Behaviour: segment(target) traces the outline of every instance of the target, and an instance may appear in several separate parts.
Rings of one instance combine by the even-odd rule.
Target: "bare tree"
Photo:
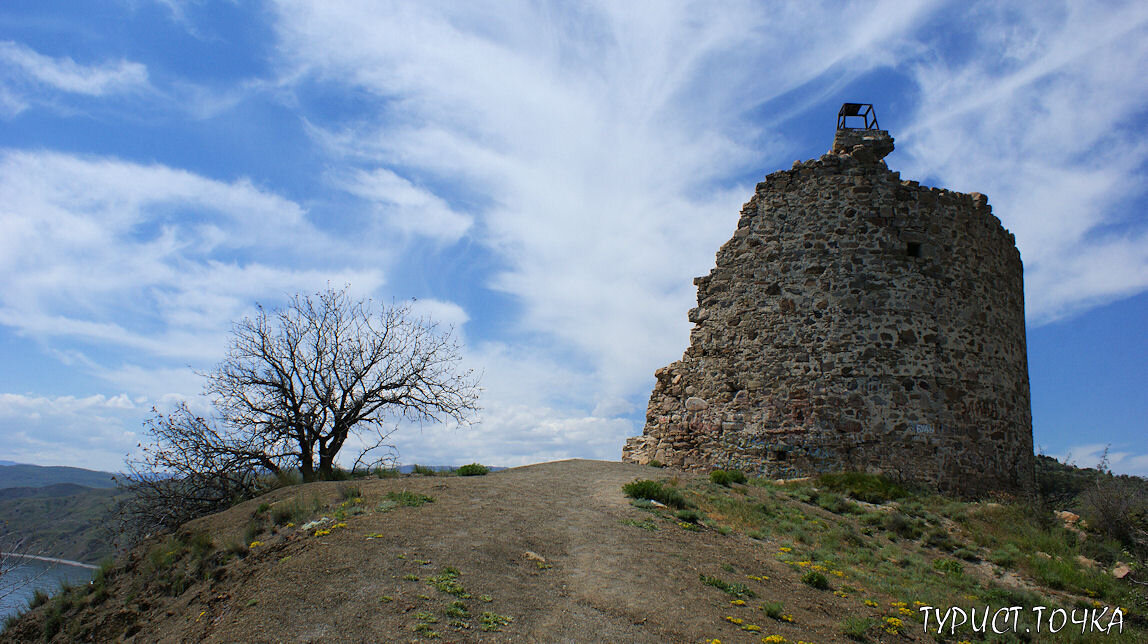
[[[413,314],[409,306],[376,307],[371,301],[353,301],[345,290],[328,289],[315,295],[295,295],[284,308],[268,311],[260,306],[256,315],[236,323],[226,358],[207,374],[204,392],[215,410],[209,418],[197,416],[184,404],[168,415],[157,414],[148,425],[153,442],[144,448],[144,459],[131,465],[130,483],[156,498],[182,498],[193,503],[196,516],[254,491],[260,473],[282,474],[296,469],[306,481],[332,476],[338,454],[353,436],[375,442],[363,452],[383,447],[398,421],[467,423],[477,409],[478,379],[472,370],[459,371],[460,350],[449,331]],[[178,516],[160,516],[170,509],[152,508],[152,520],[169,528]],[[152,476],[156,471],[171,474],[171,479]]]
[[[260,450],[263,443],[258,436],[232,431],[193,413],[186,403],[181,403],[167,415],[153,409],[153,416],[144,424],[152,440],[148,445],[141,445],[142,457],[127,462],[125,475],[116,479],[132,493],[119,501],[115,509],[114,537],[124,545],[132,544],[149,535],[169,530],[193,518],[225,509],[237,501],[260,493],[267,483],[259,476],[264,472],[279,472],[282,468],[269,454]]]

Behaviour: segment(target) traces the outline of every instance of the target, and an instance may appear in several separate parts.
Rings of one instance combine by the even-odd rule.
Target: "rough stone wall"
[[[742,210],[736,233],[718,252],[714,270],[698,279],[698,307],[690,311],[691,342],[682,359],[657,371],[643,435],[627,441],[622,460],[644,463],[652,459],[684,468],[733,467],[771,477],[793,477],[844,469],[874,471],[964,494],[1029,489],[1033,480],[1033,448],[1023,306],[1022,263],[1013,237],[991,212],[985,197],[926,187],[888,170],[882,158],[893,149],[892,138],[884,131],[839,130],[831,153],[767,176]]]

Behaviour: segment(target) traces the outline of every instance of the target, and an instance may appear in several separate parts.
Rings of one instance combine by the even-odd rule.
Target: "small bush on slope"
[[[678,489],[664,485],[660,482],[649,480],[637,480],[624,485],[623,490],[626,496],[637,499],[644,499],[655,500],[668,506],[679,509],[685,509],[691,506]]]

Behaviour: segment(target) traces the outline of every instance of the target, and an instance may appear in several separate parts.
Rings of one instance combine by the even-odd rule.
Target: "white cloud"
[[[1061,454],[1048,454],[1053,458],[1066,463],[1080,467],[1091,468],[1098,467],[1106,457],[1108,468],[1114,473],[1148,477],[1148,453],[1128,450],[1125,446],[1116,446],[1108,444],[1091,443],[1071,446]]]
[[[444,301],[431,298],[417,299],[411,303],[412,312],[416,315],[427,318],[430,322],[453,329],[456,335],[461,334],[464,326],[470,318],[466,311],[459,305],[453,302]]]
[[[452,426],[404,427],[393,435],[402,463],[443,464],[459,465],[472,462],[511,467],[566,458],[586,458],[617,460],[626,437],[633,434],[635,428],[629,420],[589,416],[583,413],[568,414],[552,408],[497,404],[484,409],[481,423],[468,427],[458,428]],[[349,451],[343,456],[353,461],[353,455]]]
[[[1101,9],[1088,2],[1064,2],[1051,5],[1003,5],[983,3],[955,10],[942,33],[966,40],[967,55],[913,60],[908,66],[919,89],[921,103],[909,129],[897,135],[906,176],[938,176],[949,188],[987,193],[996,213],[1016,237],[1026,267],[1026,308],[1030,321],[1045,322],[1148,289],[1148,226],[1132,202],[1146,196],[1142,175],[1148,154],[1141,131],[1148,89],[1142,77],[1148,62],[1148,8],[1134,2]]]
[[[360,292],[372,292],[383,282],[379,266],[386,251],[342,244],[313,228],[300,206],[242,180],[226,183],[159,165],[145,166],[107,158],[84,158],[52,152],[2,150],[0,158],[0,322],[34,338],[70,340],[143,352],[138,359],[177,358],[187,361],[212,361],[223,352],[230,323],[250,311],[254,300],[274,303],[288,293],[350,283]]]
[[[728,238],[751,185],[731,185],[731,178],[765,174],[793,160],[793,135],[777,128],[871,70],[901,76],[918,98],[891,162],[909,176],[987,194],[1025,253],[1029,315],[1047,321],[1148,287],[1148,231],[1129,203],[1143,197],[1142,171],[1148,152],[1131,133],[1148,93],[1139,76],[1148,59],[1144,12],[1133,3],[1098,12],[1078,3],[1000,8],[995,3],[879,2],[853,12],[813,3],[616,3],[382,3],[282,0],[273,4],[278,76],[205,91],[173,80],[171,96],[186,96],[192,113],[212,115],[255,93],[285,97],[281,106],[295,111],[324,152],[328,185],[369,204],[377,216],[346,233],[319,226],[305,208],[249,181],[212,179],[170,167],[38,151],[0,151],[0,323],[53,343],[55,351],[126,391],[155,400],[188,390],[171,362],[214,359],[225,345],[226,327],[256,300],[350,281],[361,294],[375,295],[395,260],[433,271],[426,284],[462,277],[435,265],[438,257],[465,258],[465,289],[480,281],[512,303],[461,307],[433,289],[417,309],[471,334],[466,363],[485,371],[487,417],[476,431],[428,430],[408,446],[420,460],[496,452],[513,460],[575,454],[616,457],[621,436],[638,428],[618,415],[640,412],[655,368],[677,358],[687,345],[693,278],[712,268],[714,251]],[[0,113],[16,113],[35,102],[25,87],[95,97],[147,86],[146,70],[125,61],[83,66],[6,43],[0,57],[21,83],[0,83]],[[105,345],[136,353],[118,365],[92,355]],[[325,111],[351,96],[368,110]],[[182,3],[168,2],[174,18],[183,20]]]
[[[370,171],[357,170],[346,180],[338,182],[345,190],[373,204],[378,215],[384,218],[389,228],[433,238],[443,242],[453,243],[466,233],[472,223],[472,217],[453,210],[445,201],[434,194],[413,184],[406,179],[383,167]]]
[[[18,42],[7,40],[0,42],[0,65],[9,69],[8,84],[19,78],[24,82],[62,92],[95,96],[136,91],[148,86],[147,67],[139,63],[125,60],[90,65],[80,64],[66,56],[62,57],[45,56]],[[14,91],[8,86],[7,91]]]
[[[76,465],[109,471],[120,470],[125,454],[136,449],[141,425],[149,410],[139,406],[125,394],[107,396],[98,394],[79,398],[71,396],[50,397],[0,393],[0,436],[4,437],[5,458],[21,462],[49,465]]]
[[[625,400],[643,395],[654,368],[679,356],[686,343],[694,277],[709,271],[716,248],[731,235],[740,205],[752,192],[751,185],[728,187],[729,178],[785,153],[762,134],[755,109],[827,72],[843,78],[889,61],[904,44],[893,37],[928,13],[928,3],[878,3],[851,20],[840,20],[838,9],[797,4],[767,8],[749,3],[726,4],[719,11],[700,3],[595,3],[570,6],[534,3],[384,6],[368,2],[326,3],[300,0],[277,2],[282,73],[306,93],[310,79],[375,96],[381,105],[378,120],[323,122],[318,115],[308,120],[320,141],[363,178],[381,187],[379,200],[399,204],[409,188],[394,174],[436,177],[449,193],[467,195],[480,204],[473,234],[504,266],[487,283],[522,304],[505,333],[531,338],[548,359],[573,359],[582,377],[595,383],[579,403],[583,410],[617,413],[634,407]],[[524,378],[505,391],[490,386],[487,397],[500,401],[532,383]],[[432,200],[428,187],[416,194],[420,205]]]

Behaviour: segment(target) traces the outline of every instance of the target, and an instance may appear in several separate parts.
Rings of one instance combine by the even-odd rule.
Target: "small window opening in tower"
[[[921,243],[915,242],[908,242],[906,248],[906,255],[910,257],[921,257],[922,246]]]
[[[787,458],[787,453],[783,450],[775,450],[773,454],[775,460],[780,461],[785,461]]]

